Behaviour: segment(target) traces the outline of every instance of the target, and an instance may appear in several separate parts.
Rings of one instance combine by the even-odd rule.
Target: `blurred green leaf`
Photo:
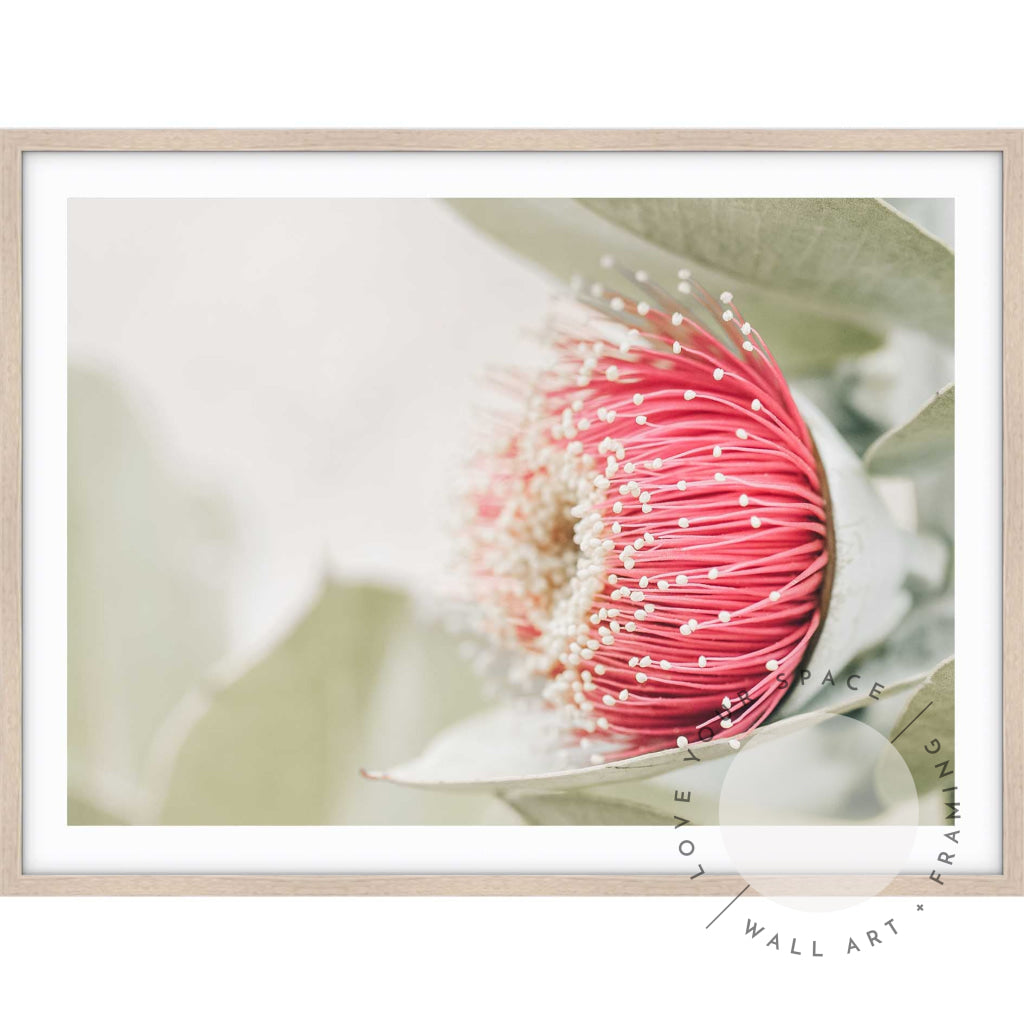
[[[67,804],[67,824],[72,825],[97,826],[120,826],[130,824],[114,814],[96,806],[89,801],[69,794]]]
[[[952,785],[955,781],[951,774],[940,780],[943,771],[952,772],[954,764],[955,738],[955,660],[951,658],[937,666],[909,701],[890,733],[890,740],[905,760],[914,778],[920,797],[940,786]],[[947,760],[949,766],[945,769],[939,766]],[[940,747],[936,751],[936,740]]]
[[[898,474],[922,468],[938,459],[944,459],[954,452],[955,402],[954,384],[950,383],[944,387],[906,422],[890,430],[870,446],[864,457],[865,464],[870,472],[877,474]]]
[[[143,779],[151,743],[165,717],[181,697],[224,651],[225,622],[222,576],[228,548],[229,516],[219,500],[177,479],[145,417],[105,374],[71,367],[68,388],[68,787],[77,799],[68,803],[69,824],[92,823],[78,817],[90,805],[119,820],[141,821],[146,804]]]
[[[954,599],[951,591],[940,595],[919,600],[901,622],[886,638],[883,644],[856,660],[848,669],[873,682],[878,682],[887,687],[896,681],[925,680],[936,666],[953,655],[954,631]],[[901,712],[889,705],[891,717],[883,727],[881,718],[871,719],[871,724],[888,734]],[[881,706],[876,703],[868,706],[877,710]]]
[[[667,799],[660,810],[629,801],[574,793],[507,793],[502,797],[520,816],[525,824],[555,826],[580,825],[584,826],[607,825],[646,826],[672,824],[671,802]]]
[[[930,234],[952,248],[955,240],[955,200],[951,198],[918,198],[884,197],[885,202],[914,222]]]
[[[598,261],[608,252],[629,267],[646,270],[652,279],[673,287],[681,257],[664,249],[572,199],[451,199],[449,204],[476,227],[566,283],[575,275],[603,276]],[[880,338],[871,327],[829,315],[823,316],[805,306],[801,308],[762,287],[751,285],[738,298],[746,317],[756,324],[782,367],[790,374],[815,374],[829,371],[840,359],[869,351],[880,345]],[[694,266],[692,253],[686,263],[699,272],[702,282],[713,291],[736,287],[738,276],[727,267]],[[616,279],[615,286],[627,294],[640,295],[630,281]]]
[[[454,705],[473,707],[479,700],[479,682],[456,651],[457,642],[435,623],[418,616],[409,597],[384,587],[327,582],[313,608],[263,660],[226,687],[207,687],[193,703],[192,723],[170,767],[161,822],[168,824],[420,824],[471,823],[487,804],[483,798],[425,799],[426,794],[391,794],[359,776],[359,768],[395,743],[407,752],[456,713]]]
[[[733,277],[738,282],[754,284],[828,314],[881,328],[897,324],[910,326],[951,341],[953,329],[953,251],[882,200],[865,198],[586,198],[579,203],[635,235],[676,255]]]

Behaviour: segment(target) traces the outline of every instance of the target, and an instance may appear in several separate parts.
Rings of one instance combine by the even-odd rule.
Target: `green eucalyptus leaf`
[[[890,740],[905,760],[914,778],[920,797],[940,787],[956,784],[953,776],[955,741],[955,661],[950,657],[934,668],[922,686],[916,690],[890,732]]]
[[[625,265],[646,270],[651,277],[671,287],[680,266],[680,257],[598,215],[576,200],[543,198],[503,199],[451,199],[448,203],[471,224],[567,284],[575,275],[607,277],[600,267],[601,256],[611,253]],[[882,341],[872,328],[795,306],[765,289],[752,286],[738,297],[746,317],[756,324],[786,373],[809,375],[830,371],[841,359],[871,351]],[[720,270],[693,265],[703,283],[714,291],[736,287],[737,277],[726,268]],[[616,277],[613,284],[627,294],[641,295],[629,281]]]
[[[872,444],[865,454],[864,462],[870,472],[883,475],[903,473],[919,469],[951,455],[953,451],[955,419],[955,397],[954,384],[950,383],[940,390],[906,422],[890,430]]]
[[[182,706],[184,720],[174,728],[185,737],[169,759],[161,822],[165,824],[421,824],[472,823],[487,803],[479,798],[421,799],[422,794],[389,794],[360,775],[361,766],[398,748],[411,750],[462,710],[479,702],[479,681],[459,656],[456,639],[418,613],[409,597],[384,587],[328,582],[311,610],[279,644],[257,664],[228,685],[203,687]]]
[[[953,251],[881,199],[860,198],[588,198],[578,202],[636,236],[681,257],[814,308],[826,314],[882,327],[905,324],[951,341],[953,329]]]

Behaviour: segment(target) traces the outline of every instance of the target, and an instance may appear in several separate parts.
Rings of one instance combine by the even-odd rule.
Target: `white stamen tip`
[[[765,665],[766,669],[770,672],[776,672],[779,668],[779,662],[774,659],[766,661]]]
[[[733,294],[728,291],[723,291],[720,296],[720,301],[724,304],[729,305],[733,300]]]
[[[707,659],[704,655],[700,655],[698,659],[698,663],[699,667],[703,668],[707,666]]]
[[[736,738],[731,738],[729,741],[729,745],[732,749],[737,750],[740,748],[741,744],[740,740]]]
[[[724,370],[721,368],[716,368],[713,373],[713,376],[716,381],[721,381],[725,374]]]
[[[781,596],[780,592],[776,591],[772,591],[769,596],[771,601],[778,601]]]
[[[600,266],[605,269],[610,269],[614,267],[615,261],[613,256],[609,254],[605,254],[600,259]]]
[[[731,310],[725,310],[722,315],[722,319],[727,322],[732,320],[735,316]]]
[[[728,611],[724,610],[719,612],[718,617],[721,622],[726,623],[731,622],[731,615]]]
[[[676,584],[680,586],[684,586],[688,584],[688,577],[683,574],[678,574],[675,579]]]
[[[634,275],[635,280],[640,283],[644,283],[648,281],[648,275],[645,271],[641,270],[637,270]]]
[[[746,507],[749,502],[749,497],[745,494],[741,494],[739,498],[739,505],[742,507]]]
[[[683,322],[684,317],[683,317],[682,313],[676,312],[672,314],[671,321],[674,326],[680,326]]]
[[[693,400],[696,396],[696,391],[689,389],[684,392],[684,400],[689,401]]]
[[[751,403],[751,409],[756,412],[762,410],[762,406],[761,401],[755,398]]]
[[[751,527],[755,529],[759,528],[761,525],[761,519],[756,516],[751,516],[750,521]]]
[[[688,744],[688,739],[684,736],[678,736],[676,739],[676,743],[677,747],[681,749],[685,748]]]
[[[682,529],[687,529],[689,526],[689,520],[684,517],[680,517],[678,521],[678,526]]]

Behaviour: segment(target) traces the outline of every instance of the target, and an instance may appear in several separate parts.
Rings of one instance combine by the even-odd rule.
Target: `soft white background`
[[[977,2],[955,16],[928,4],[687,4],[520,3],[505,8],[463,3],[349,5],[295,2],[286,7],[186,1],[172,5],[120,3],[6,5],[3,11],[4,56],[0,64],[0,122],[9,125],[266,125],[975,126],[1021,124],[1018,17],[1005,3]],[[686,1018],[884,1020],[896,1013],[961,1018],[985,1000],[1015,1006],[1022,915],[1020,900],[930,901],[914,934],[851,963],[791,957],[705,937],[706,906],[683,900],[47,900],[0,903],[3,1014],[10,1020],[136,1021],[422,1019],[432,1007],[442,1020]]]
[[[422,595],[435,594],[452,557],[449,529],[458,474],[471,449],[471,396],[497,361],[516,365],[538,356],[527,327],[543,325],[552,288],[540,276],[484,238],[439,202],[421,199],[116,201],[72,200],[69,216],[69,365],[101,374],[115,386],[176,478],[225,505],[230,543],[225,569],[227,629],[225,676],[261,656],[313,603],[327,571],[343,579],[390,584]]]

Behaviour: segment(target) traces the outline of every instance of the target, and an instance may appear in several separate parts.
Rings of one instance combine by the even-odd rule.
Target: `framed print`
[[[827,896],[1022,894],[1021,634],[1022,133],[1009,131],[380,131],[13,131],[2,134],[2,881],[10,894],[631,894]]]

